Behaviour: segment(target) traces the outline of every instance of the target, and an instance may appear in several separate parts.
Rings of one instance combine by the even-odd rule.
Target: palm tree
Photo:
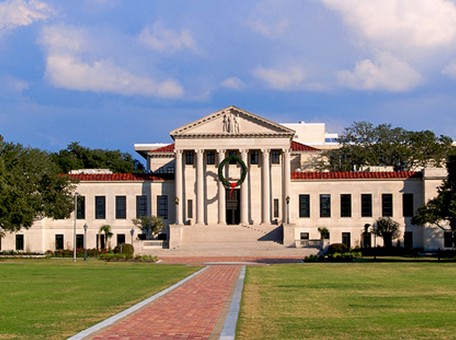
[[[380,217],[375,223],[375,234],[383,238],[385,247],[392,247],[392,240],[396,239],[400,236],[399,223],[393,220],[389,217]]]
[[[159,217],[155,216],[142,216],[144,217],[137,218],[132,220],[133,224],[139,228],[146,237],[147,240],[151,240],[153,235],[157,233],[163,229],[163,219]]]
[[[110,239],[113,235],[112,231],[111,233],[111,229],[112,229],[110,225],[104,225],[100,227],[99,232],[99,239],[101,239],[101,233],[104,233],[106,242],[105,243],[105,249],[110,249]]]

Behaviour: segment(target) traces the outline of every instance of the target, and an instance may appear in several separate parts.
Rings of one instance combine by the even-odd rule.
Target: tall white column
[[[218,185],[218,224],[221,225],[226,225],[226,190],[222,182],[222,181],[219,180]],[[217,150],[218,156],[218,164],[219,164],[224,160],[225,156],[225,150]]]
[[[175,207],[176,211],[175,222],[178,226],[183,224],[183,217],[182,215],[183,209],[182,209],[184,202],[183,203],[182,191],[183,172],[182,165],[183,167],[182,158],[182,150],[175,150],[175,193],[176,197],[175,198]]]
[[[196,168],[197,175],[196,192],[197,208],[196,225],[205,225],[204,218],[204,199],[205,201],[204,192],[204,160],[203,162],[204,154],[204,150],[196,150],[197,162],[197,170]]]
[[[291,223],[290,211],[289,204],[290,200],[291,174],[291,153],[290,149],[283,149],[283,177],[282,181],[283,185],[283,193],[282,204],[283,208],[282,213],[284,223]]]
[[[241,205],[240,210],[240,220],[241,224],[248,224],[248,175],[247,175],[244,181],[241,185],[240,191]],[[242,162],[243,161],[247,166],[248,162],[248,150],[240,150]]]
[[[270,149],[263,149],[262,152],[262,219],[261,224],[271,224],[270,217],[270,166],[269,155]]]

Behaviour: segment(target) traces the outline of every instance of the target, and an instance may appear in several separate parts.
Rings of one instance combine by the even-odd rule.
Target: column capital
[[[217,153],[221,154],[219,153],[224,153],[227,151],[224,149],[219,149],[215,150],[217,151]]]
[[[291,153],[291,149],[288,148],[284,149],[286,148],[282,149],[282,153],[288,155]]]
[[[183,152],[183,150],[179,149],[175,149],[174,152],[176,156],[182,156]]]
[[[270,151],[270,149],[261,149],[262,154],[267,155],[269,155]]]
[[[205,153],[203,152],[206,150],[202,149],[196,149],[195,152],[197,155],[201,155]]]

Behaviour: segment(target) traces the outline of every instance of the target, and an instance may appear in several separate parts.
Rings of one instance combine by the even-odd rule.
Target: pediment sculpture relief
[[[222,128],[223,132],[231,134],[236,134],[240,133],[240,122],[239,115],[234,114],[233,112],[229,111],[223,115],[222,126]]]

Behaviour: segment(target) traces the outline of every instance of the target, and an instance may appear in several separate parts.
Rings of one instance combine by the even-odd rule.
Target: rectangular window
[[[444,247],[447,248],[452,248],[453,246],[452,232],[450,231],[444,231]]]
[[[382,216],[385,217],[392,217],[393,215],[393,195],[391,194],[382,194]]]
[[[77,219],[85,219],[85,197],[83,196],[78,196],[77,199]]]
[[[331,217],[331,195],[329,194],[320,194],[320,217]]]
[[[279,217],[279,199],[275,198],[273,201],[273,210],[274,216],[272,217],[277,218]]]
[[[206,163],[209,165],[214,165],[215,163],[215,152],[213,151],[207,151],[206,156]]]
[[[372,217],[372,194],[361,194],[361,217]]]
[[[303,194],[299,195],[299,217],[302,218],[306,218],[310,217],[310,195],[306,194]]]
[[[257,150],[254,150],[250,151],[250,164],[259,164],[259,152]]]
[[[138,218],[143,217],[148,215],[148,211],[147,207],[148,203],[147,196],[145,195],[138,195],[140,196],[136,196],[136,218]]]
[[[105,249],[105,235],[103,234],[97,234],[96,237],[96,248],[99,249]]]
[[[157,197],[157,213],[158,217],[160,217],[164,219],[168,219],[168,196],[166,195],[160,195],[158,196]]]
[[[342,243],[346,245],[347,247],[351,247],[351,237],[350,232],[342,232]]]
[[[24,235],[20,234],[15,236],[15,245],[16,251],[23,251],[24,249]]]
[[[341,194],[340,197],[340,209],[341,217],[351,217],[352,212],[351,211],[351,194]]]
[[[191,199],[187,200],[187,217],[188,219],[192,219],[193,217],[193,201],[194,200]]]
[[[82,234],[77,234],[76,237],[76,248],[79,249],[83,249],[84,247],[84,235]]]
[[[414,198],[412,193],[404,193],[402,197],[403,209],[403,217],[413,217],[414,213],[414,209],[413,198]]]
[[[96,196],[95,199],[95,218],[98,219],[105,219],[106,217],[106,200],[105,196]]]
[[[405,231],[404,234],[404,248],[408,249],[412,249],[413,247],[413,232],[411,231]]]
[[[194,163],[194,151],[186,151],[185,154],[185,164],[188,165],[193,165]]]
[[[127,243],[125,242],[126,240],[125,234],[117,234],[117,245],[123,244]]]
[[[271,153],[271,163],[274,164],[280,164],[280,158],[281,152],[278,150],[272,150]]]
[[[238,156],[238,153],[236,151],[232,150],[228,151],[228,157],[233,156]],[[237,164],[236,160],[231,159],[229,162],[229,164]]]
[[[62,234],[56,234],[55,237],[55,250],[63,250],[64,248],[64,235]]]
[[[116,196],[116,219],[126,219],[126,196]]]
[[[309,233],[307,232],[301,232],[300,235],[300,239],[303,240],[309,240]]]

